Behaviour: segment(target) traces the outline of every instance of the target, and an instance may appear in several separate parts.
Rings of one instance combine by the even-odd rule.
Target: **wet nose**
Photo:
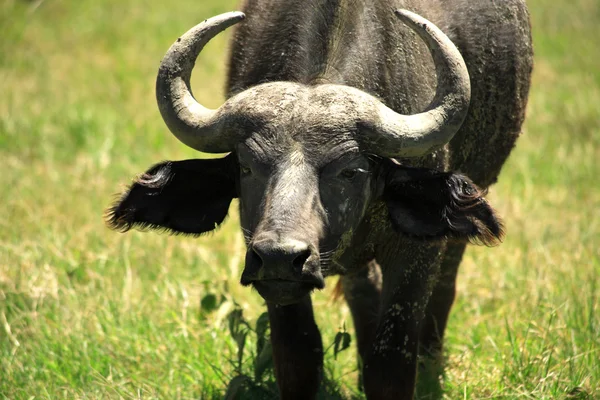
[[[305,271],[305,265],[309,259],[312,253],[309,244],[302,241],[289,239],[282,241],[277,241],[270,239],[264,240],[256,240],[250,245],[246,255],[246,263],[244,271],[241,278],[241,284],[248,285],[254,281],[269,280],[279,280],[302,281],[306,280],[312,271]]]
[[[300,272],[303,266],[311,254],[308,243],[296,240],[288,240],[282,243],[272,241],[263,241],[255,242],[252,246],[252,250],[259,259],[262,266],[271,269],[270,267],[291,269],[296,272]]]

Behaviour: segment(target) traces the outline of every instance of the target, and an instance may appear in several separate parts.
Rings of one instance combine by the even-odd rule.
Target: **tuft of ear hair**
[[[482,244],[488,246],[494,246],[500,244],[504,237],[504,224],[497,215],[495,211],[484,197],[488,192],[480,189],[467,177],[460,174],[452,174],[448,177],[447,184],[448,190],[451,200],[444,208],[442,215],[448,225],[455,235],[458,233],[463,236],[467,237],[469,241],[475,244]]]
[[[173,162],[165,161],[152,166],[149,170],[141,174],[134,178],[133,182],[123,194],[115,196],[115,201],[113,205],[104,211],[104,218],[106,225],[111,229],[123,233],[128,231],[134,227],[142,231],[153,229],[160,229],[169,230],[157,224],[141,220],[135,215],[139,210],[139,203],[131,202],[131,196],[143,192],[143,196],[154,196],[158,195],[174,176],[171,166]]]

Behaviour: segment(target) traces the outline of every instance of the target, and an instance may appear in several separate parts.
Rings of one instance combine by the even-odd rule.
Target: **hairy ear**
[[[473,242],[488,245],[495,245],[501,241],[504,233],[502,223],[484,197],[485,193],[478,188],[469,178],[461,174],[449,172],[439,172],[427,169],[405,167],[391,163],[386,175],[383,198],[388,207],[390,219],[396,231],[418,238],[447,238],[467,239]]]
[[[128,231],[133,227],[141,229],[157,229],[177,233],[197,235],[214,230],[226,217],[231,200],[237,196],[236,180],[237,172],[237,164],[234,156],[231,154],[221,159],[198,159],[179,161],[168,161],[157,164],[139,177],[135,181],[113,206],[108,209],[105,214],[106,223],[110,228],[123,232]]]

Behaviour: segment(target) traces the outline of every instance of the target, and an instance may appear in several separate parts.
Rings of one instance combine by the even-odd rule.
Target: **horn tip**
[[[245,13],[238,11],[233,11],[229,13],[229,17],[232,19],[235,19],[239,21],[244,20],[246,17]]]
[[[400,19],[404,21],[419,22],[423,23],[423,18],[419,15],[411,11],[404,9],[394,9],[393,11],[396,16]]]

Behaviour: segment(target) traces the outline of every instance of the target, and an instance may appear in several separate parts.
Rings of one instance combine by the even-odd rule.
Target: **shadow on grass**
[[[250,377],[242,376],[237,376],[230,381],[228,393],[224,396],[222,395],[215,395],[211,398],[217,399],[234,400],[274,400],[279,399],[277,386],[275,380],[270,380],[259,385],[255,384]],[[442,383],[442,379],[444,372],[444,366],[435,360],[427,359],[420,364],[416,391],[415,400],[435,400],[442,399],[444,394]],[[360,400],[365,399],[364,394],[353,393],[347,389],[343,389],[337,381],[325,377],[321,385],[317,398],[319,400]],[[234,388],[235,394],[230,390]]]
[[[442,399],[444,394],[442,383],[445,371],[445,357],[439,357],[433,358],[423,357],[419,362],[418,376],[416,388],[415,400],[435,400]]]
[[[250,376],[241,375],[233,378],[229,383],[226,394],[215,394],[209,398],[216,399],[235,400],[274,400],[279,399],[277,385],[272,375],[268,380],[257,384]],[[444,375],[444,368],[443,361],[428,359],[424,359],[419,366],[419,372],[415,396],[415,400],[435,400],[442,399],[444,394],[442,383],[442,379]],[[339,382],[325,376],[316,399],[321,400],[365,400],[364,393],[354,392],[346,388],[342,388]]]
[[[249,377],[239,376],[232,379],[228,388],[236,387],[234,394],[230,389],[224,396],[215,394],[211,398],[215,399],[236,400],[279,400],[278,389],[275,381],[264,382],[259,385],[254,384]],[[337,382],[325,378],[317,395],[317,400],[361,400],[365,397],[347,392],[347,390],[343,390]]]
[[[278,399],[278,388],[275,380],[272,361],[272,348],[269,337],[269,321],[267,313],[263,313],[257,320],[255,324],[251,324],[244,318],[242,309],[236,305],[235,309],[227,316],[229,332],[238,350],[233,352],[230,362],[233,367],[232,373],[225,373],[216,366],[212,366],[222,377],[222,381],[228,383],[224,394],[217,388],[204,388],[201,398],[213,399],[222,398],[226,400],[243,399],[259,399],[263,400]],[[442,384],[444,373],[445,359],[442,355],[420,357],[415,400],[431,400],[442,399],[444,394]],[[359,389],[361,384],[354,388],[345,387],[329,370],[325,369],[317,399],[322,400],[358,400],[365,399],[364,393]],[[336,335],[333,345],[327,348],[324,352],[332,351],[335,355],[350,348],[351,338],[345,329]],[[210,310],[215,309],[218,301],[215,296],[203,298],[201,305],[203,309]],[[248,350],[246,345],[249,338],[256,343],[255,350],[250,359],[244,357],[244,353]]]

